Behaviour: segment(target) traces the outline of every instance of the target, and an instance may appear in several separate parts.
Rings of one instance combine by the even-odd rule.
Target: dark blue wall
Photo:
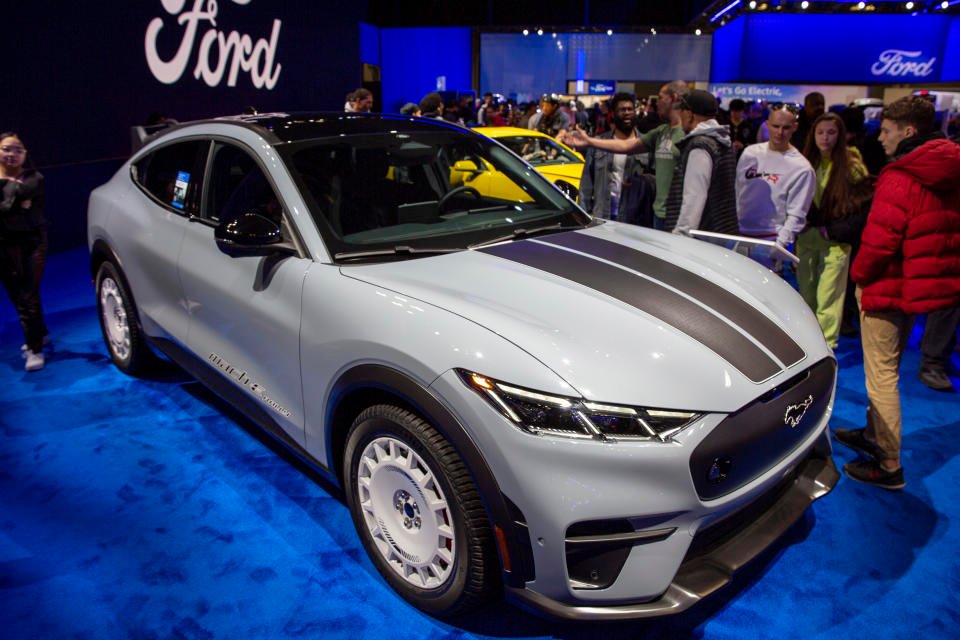
[[[383,112],[396,112],[407,102],[419,102],[424,95],[438,90],[438,78],[444,77],[446,91],[468,92],[472,90],[472,29],[467,27],[454,28],[387,28],[379,30],[379,49],[382,78]]]
[[[6,23],[7,48],[0,129],[19,131],[33,159],[46,175],[53,247],[77,246],[85,241],[82,231],[89,191],[106,178],[130,152],[130,126],[143,123],[151,112],[160,111],[180,121],[236,113],[249,105],[266,110],[342,109],[345,93],[361,85],[359,22],[366,17],[367,0],[346,3],[249,1],[248,5],[229,0],[177,0],[109,1],[94,3],[65,3],[39,0],[19,4]],[[210,30],[249,36],[252,44],[271,37],[275,19],[280,21],[274,61],[281,69],[273,89],[255,87],[249,72],[240,69],[235,86],[228,86],[229,70],[214,88],[194,76],[201,39]],[[172,60],[185,31],[163,7],[182,4],[184,12],[216,6],[215,28],[208,19],[200,21],[183,77],[169,85],[156,79],[147,65],[145,34],[153,18],[163,19],[156,44],[161,59]],[[217,67],[217,55],[209,57],[210,67]]]

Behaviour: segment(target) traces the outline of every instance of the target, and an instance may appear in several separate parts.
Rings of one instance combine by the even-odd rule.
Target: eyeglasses
[[[22,146],[18,145],[5,145],[0,148],[0,152],[13,154],[17,155],[21,155],[25,153],[26,149]]]

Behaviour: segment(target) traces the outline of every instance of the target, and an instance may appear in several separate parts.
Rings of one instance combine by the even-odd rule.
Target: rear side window
[[[177,211],[190,215],[199,215],[200,196],[204,165],[209,142],[201,140],[193,140],[169,145],[156,150],[139,160],[133,165],[132,174],[134,180],[160,203]]]

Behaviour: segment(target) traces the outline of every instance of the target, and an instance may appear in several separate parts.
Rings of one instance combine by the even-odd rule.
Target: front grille
[[[746,527],[754,523],[787,493],[797,479],[799,466],[776,485],[753,501],[727,516],[700,529],[694,538],[684,560],[686,562],[699,556],[709,554],[738,534]]]
[[[735,491],[755,479],[788,455],[815,430],[826,410],[831,397],[836,374],[836,363],[831,357],[814,365],[745,407],[727,417],[698,445],[691,455],[690,470],[697,493],[702,500],[712,500]]]

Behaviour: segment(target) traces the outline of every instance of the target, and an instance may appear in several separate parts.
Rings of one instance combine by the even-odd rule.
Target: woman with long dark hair
[[[44,367],[43,346],[48,340],[40,296],[40,283],[47,253],[47,224],[44,208],[44,178],[36,169],[26,168],[27,151],[20,137],[14,132],[0,133],[0,253],[0,275],[5,289],[16,310],[24,333],[25,343],[21,349],[25,360],[25,371],[36,371]]]
[[[836,113],[826,113],[817,118],[806,139],[803,153],[816,171],[816,187],[812,205],[807,215],[807,227],[797,238],[796,249],[800,261],[796,272],[800,293],[816,315],[827,343],[832,349],[837,346],[850,264],[864,226],[872,193],[872,182],[858,151],[847,145],[846,130],[842,119]]]

